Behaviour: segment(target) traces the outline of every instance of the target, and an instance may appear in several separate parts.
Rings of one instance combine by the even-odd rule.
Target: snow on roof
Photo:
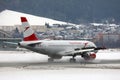
[[[58,21],[52,19],[41,17],[36,16],[28,14],[23,13],[10,10],[5,10],[1,12],[0,15],[0,26],[8,26],[21,25],[21,22],[20,17],[26,17],[28,20],[31,26],[32,25],[45,25],[45,23],[49,23],[50,25],[55,24],[68,24],[66,22]]]
[[[103,26],[105,24],[99,23],[91,23],[91,25],[96,26]]]

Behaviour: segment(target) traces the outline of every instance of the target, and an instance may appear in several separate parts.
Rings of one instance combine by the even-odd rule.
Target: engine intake
[[[96,58],[96,54],[94,53],[86,53],[81,56],[86,60],[92,60]]]

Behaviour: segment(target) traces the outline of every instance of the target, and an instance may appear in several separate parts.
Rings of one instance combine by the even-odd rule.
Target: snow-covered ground
[[[98,52],[97,57],[94,61],[91,62],[94,62],[85,66],[95,65],[99,66],[103,65],[114,66],[114,65],[118,67],[113,69],[99,68],[83,68],[85,67],[83,66],[82,67],[80,66],[84,64],[80,64],[79,62],[74,64],[72,63],[69,63],[69,57],[64,57],[60,60],[56,60],[56,64],[52,63],[48,63],[47,62],[48,57],[44,55],[38,54],[33,52],[9,51],[0,51],[0,80],[49,80],[78,80],[82,79],[87,80],[120,80],[120,76],[119,78],[120,72],[120,50],[103,50]],[[65,64],[66,65],[64,66],[69,68],[64,68],[62,63],[64,63],[65,62],[70,64],[69,65]],[[77,57],[78,61],[83,62],[81,61],[85,62],[84,61],[83,59],[79,59],[79,57]],[[59,63],[62,64],[62,67],[58,68],[60,66]],[[31,64],[26,67],[26,65],[29,63]],[[43,69],[43,67],[45,67],[48,66],[48,67]],[[21,65],[18,64],[22,64],[22,68]],[[53,64],[53,68],[51,64]],[[71,65],[72,67],[69,66]],[[51,69],[46,69],[49,68]],[[24,64],[25,66],[23,66]],[[49,67],[48,65],[49,64]],[[75,66],[72,66],[73,65]]]
[[[98,69],[68,69],[66,70],[14,70],[8,71],[10,70],[2,71],[0,73],[0,80],[120,80],[120,70],[110,70],[106,69],[108,70]]]
[[[0,51],[0,62],[19,62],[17,63],[22,62],[47,62],[48,58],[48,56],[40,54],[34,52],[26,51]],[[104,60],[120,60],[120,49],[111,49],[107,50],[102,50],[97,53],[97,57],[96,58],[93,62],[95,61]],[[66,62],[70,60],[68,59],[72,57],[64,57],[61,59],[56,61]],[[81,57],[79,56],[76,57],[78,62],[79,61],[81,60]],[[82,61],[84,61],[83,58]]]

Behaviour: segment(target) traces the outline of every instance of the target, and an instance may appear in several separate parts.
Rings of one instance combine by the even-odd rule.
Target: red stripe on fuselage
[[[33,34],[29,36],[24,38],[24,41],[33,41],[38,40],[38,39],[35,34]]]

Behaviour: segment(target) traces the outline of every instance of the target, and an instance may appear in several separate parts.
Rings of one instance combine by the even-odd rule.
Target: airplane
[[[96,58],[96,52],[97,54],[98,50],[105,49],[107,48],[101,47],[97,47],[93,42],[89,41],[81,40],[82,41],[76,40],[46,40],[38,39],[36,35],[30,26],[30,25],[26,17],[21,17],[21,19],[22,27],[24,28],[23,35],[23,40],[20,42],[18,44],[19,47],[28,49],[29,50],[42,54],[46,55],[50,58],[48,58],[48,62],[53,62],[55,58],[56,59],[60,59],[64,56],[72,56],[69,61],[72,62],[76,62],[76,61],[75,57],[79,55],[86,60],[92,60]]]

